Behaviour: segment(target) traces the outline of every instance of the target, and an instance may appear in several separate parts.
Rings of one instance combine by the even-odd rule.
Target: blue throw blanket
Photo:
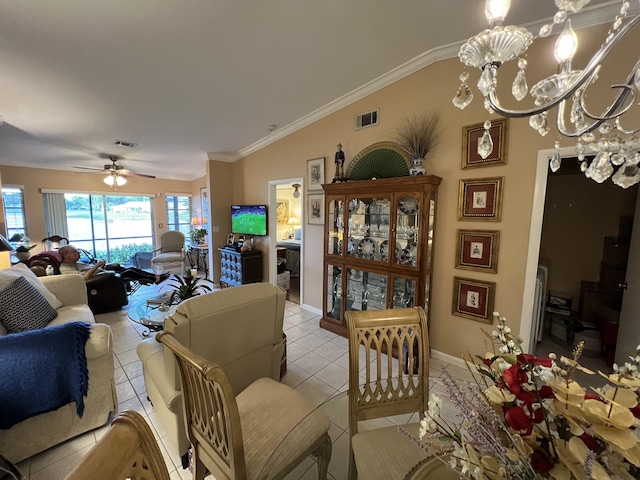
[[[0,429],[6,429],[30,417],[57,409],[71,402],[76,402],[77,416],[82,417],[84,410],[84,398],[88,391],[88,373],[85,346],[90,334],[91,325],[80,322],[74,322],[51,327],[3,336],[0,336]]]

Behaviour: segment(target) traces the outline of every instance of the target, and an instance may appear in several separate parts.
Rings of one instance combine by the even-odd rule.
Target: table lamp
[[[0,235],[0,269],[7,269],[11,267],[11,252],[13,249],[12,245],[9,242],[4,236]]]
[[[289,217],[288,223],[289,227],[287,232],[288,236],[290,239],[294,237],[294,233],[295,233],[294,227],[295,225],[299,225],[299,219],[295,217]]]

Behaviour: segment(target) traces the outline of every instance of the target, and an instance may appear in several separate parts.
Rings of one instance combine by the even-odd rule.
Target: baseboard
[[[303,310],[311,312],[318,315],[322,315],[322,310],[307,304],[304,304],[300,306]]]
[[[433,349],[431,349],[431,353],[430,357],[462,368],[467,368],[465,363],[462,358],[453,356]]]

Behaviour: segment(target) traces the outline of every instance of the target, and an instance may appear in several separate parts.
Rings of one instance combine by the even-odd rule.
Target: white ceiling
[[[191,180],[204,175],[206,158],[233,160],[357,98],[362,86],[413,60],[427,62],[431,51],[457,52],[457,44],[484,28],[483,1],[453,0],[149,0],[0,0],[0,112],[5,122],[0,128],[0,164],[81,171],[72,166],[103,167],[105,155],[121,155],[124,168],[162,178]],[[522,24],[550,17],[556,9],[552,0],[513,0],[508,23]],[[115,139],[138,143],[134,150],[114,145]],[[457,79],[452,79],[451,95],[455,94]],[[270,124],[278,126],[272,134],[267,129]],[[602,0],[591,3],[612,4]]]

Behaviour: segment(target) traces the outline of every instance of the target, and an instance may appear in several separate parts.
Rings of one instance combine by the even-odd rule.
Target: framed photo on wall
[[[466,278],[454,277],[453,297],[452,308],[452,314],[458,316],[491,324],[493,316],[493,310],[495,294],[495,282],[487,282]]]
[[[483,159],[478,152],[478,144],[485,132],[483,123],[467,126],[463,128],[463,148],[462,169],[481,167],[487,166],[504,165],[507,163],[506,149],[507,127],[507,118],[497,120],[492,120],[489,131],[493,144],[493,150],[486,159]]]
[[[455,268],[471,270],[484,271],[488,273],[497,273],[497,263],[500,231],[468,230],[457,229],[457,243]]]
[[[494,178],[464,179],[460,180],[459,191],[458,220],[493,221],[501,221],[501,216],[503,181],[504,177],[498,177]]]
[[[307,161],[307,191],[311,191],[322,190],[322,186],[325,182],[325,156],[320,158],[312,159]]]
[[[276,219],[277,223],[287,223],[289,219],[290,205],[289,200],[283,199],[276,199]]]
[[[309,194],[307,197],[307,223],[309,224],[324,225],[324,194]]]

